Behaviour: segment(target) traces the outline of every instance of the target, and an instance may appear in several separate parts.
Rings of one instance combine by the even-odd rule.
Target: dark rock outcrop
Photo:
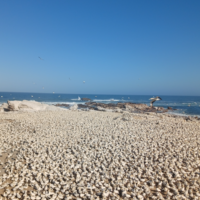
[[[84,104],[78,104],[78,108],[81,109],[99,110],[100,111],[108,111],[121,112],[125,111],[135,113],[145,113],[149,112],[162,113],[166,112],[169,110],[173,109],[169,107],[166,109],[162,107],[151,107],[145,104],[137,103],[125,102],[127,103],[122,102],[116,103],[118,104],[110,103],[107,104],[103,103],[89,101],[91,100],[87,98],[82,98],[82,100],[86,101],[86,100],[91,102],[87,102]],[[69,107],[69,105],[67,104],[56,104],[55,106],[65,107]]]
[[[91,99],[87,98],[81,98],[82,101],[91,101]]]
[[[167,109],[165,109],[162,107],[149,107],[148,105],[144,104],[131,103],[131,102],[124,103],[120,102],[116,104],[111,103],[107,104],[95,102],[88,102],[84,104],[86,105],[90,108],[95,108],[99,107],[110,110],[123,109],[121,110],[132,112],[141,112],[139,113],[146,112],[167,112]]]
[[[53,106],[64,107],[69,107],[69,104],[56,104]]]
[[[78,108],[88,108],[88,106],[83,104],[78,104]]]

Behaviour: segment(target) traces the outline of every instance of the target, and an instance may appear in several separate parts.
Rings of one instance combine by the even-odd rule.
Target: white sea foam
[[[172,111],[168,111],[167,113],[180,116],[189,116],[191,115],[183,113]]]
[[[78,99],[72,99],[70,100],[80,101],[81,99],[79,96]]]
[[[92,100],[95,101],[103,101],[101,102],[110,101],[108,102],[117,101],[122,101],[124,100],[114,99],[101,99],[103,100],[97,99]]]
[[[172,111],[168,111],[169,115],[170,114],[181,116],[187,116],[185,117],[190,116],[195,117],[196,116],[200,116],[199,114],[196,114],[184,113],[188,110],[184,109],[178,109],[180,110]]]
[[[42,103],[50,105],[57,104],[67,104],[71,105],[78,104],[85,104],[81,102],[82,103],[78,102],[40,102]]]

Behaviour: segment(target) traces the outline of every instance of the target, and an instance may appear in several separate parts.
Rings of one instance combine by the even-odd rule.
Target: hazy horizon
[[[118,96],[116,95],[122,96],[120,95],[131,96],[155,96],[159,95],[166,96],[184,96],[199,97],[200,95],[174,95],[158,94],[105,94],[101,93],[103,94],[97,93],[65,93],[49,92],[21,92],[5,91],[0,91],[0,95],[2,93],[26,93],[30,94],[28,93],[33,94],[58,94],[73,95],[114,95]]]

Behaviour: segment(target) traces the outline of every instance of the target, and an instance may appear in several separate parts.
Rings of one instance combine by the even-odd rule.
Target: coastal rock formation
[[[88,102],[84,104],[87,105],[90,109],[92,108],[98,110],[103,110],[103,109],[99,109],[99,107],[104,109],[104,111],[109,110],[109,111],[112,110],[115,112],[116,109],[121,109],[121,111],[136,112],[142,113],[149,112],[166,112],[169,110],[162,108],[164,107],[151,107],[145,104],[133,103],[129,102],[125,103],[118,102],[120,103],[115,104],[111,103],[107,104],[95,102]]]
[[[78,104],[78,108],[88,108],[88,106],[83,104]]]
[[[19,109],[19,104],[21,104],[21,101],[7,101],[8,106],[8,110],[11,111],[18,111]]]
[[[69,104],[54,104],[54,106],[63,107],[69,107]]]
[[[169,107],[166,109],[171,110],[178,110],[173,108],[171,108],[173,107]]]
[[[56,106],[40,103],[41,102],[31,101],[24,100],[22,101],[9,101],[6,103],[2,104],[2,107],[1,105],[0,109],[2,112],[5,111],[33,111],[50,110],[60,110],[63,108],[54,107]]]
[[[82,101],[91,101],[91,99],[87,98],[81,98]]]

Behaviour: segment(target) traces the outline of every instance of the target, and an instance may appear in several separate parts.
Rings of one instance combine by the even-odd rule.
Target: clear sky
[[[134,95],[138,94],[179,95],[200,95],[200,0],[194,0],[113,0],[17,0],[2,1],[0,3],[0,91],[23,92],[46,92],[100,94],[127,94]]]

